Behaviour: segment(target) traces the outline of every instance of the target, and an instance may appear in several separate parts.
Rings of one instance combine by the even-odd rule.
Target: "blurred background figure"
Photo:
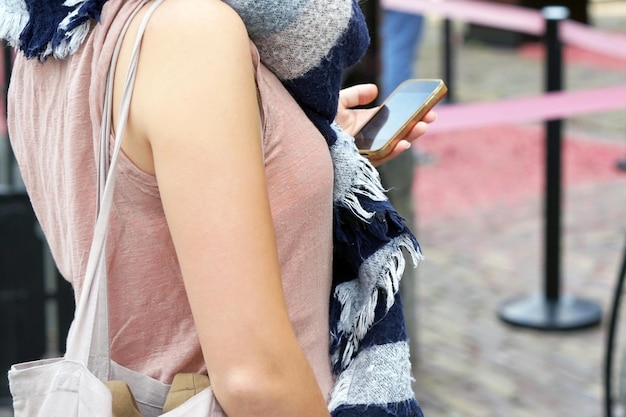
[[[380,40],[380,100],[388,96],[401,82],[414,77],[415,71],[414,64],[418,56],[418,45],[422,37],[423,16],[385,8],[384,0],[380,4],[381,11],[379,32]]]

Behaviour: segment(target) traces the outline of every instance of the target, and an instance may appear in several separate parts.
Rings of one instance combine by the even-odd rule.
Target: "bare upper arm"
[[[227,413],[231,415],[327,415],[324,402],[311,370],[296,339],[289,321],[280,278],[280,270],[265,178],[256,86],[248,36],[241,20],[229,7],[216,0],[179,0],[164,2],[152,18],[143,43],[124,151],[139,166],[156,175],[167,220],[183,275],[184,282],[214,390]],[[255,401],[238,401],[230,394],[250,388],[266,390],[251,394]],[[261,375],[267,382],[261,386],[257,383]],[[123,59],[118,68],[125,68]]]
[[[247,34],[237,15],[219,1],[187,0],[180,2],[165,2],[152,20],[144,41],[133,105],[134,126],[150,145],[154,167],[167,219],[178,256],[209,369],[217,373],[227,357],[236,354],[236,345],[243,327],[253,326],[259,317],[245,312],[259,311],[273,314],[283,306],[279,268],[265,182],[259,123],[259,114],[253,68]]]

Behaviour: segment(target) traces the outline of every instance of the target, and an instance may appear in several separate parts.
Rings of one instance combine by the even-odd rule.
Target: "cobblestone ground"
[[[428,416],[600,416],[602,393],[601,381],[605,338],[605,326],[572,332],[550,333],[511,327],[498,319],[497,310],[504,301],[519,295],[530,295],[542,289],[542,217],[540,200],[507,210],[488,210],[472,217],[420,226],[417,231],[427,257],[418,269],[419,355],[416,366],[416,392]],[[606,184],[580,187],[567,192],[568,210],[563,232],[563,292],[597,301],[606,311],[610,301],[626,236],[625,180]]]
[[[581,330],[562,332],[544,332],[507,325],[498,318],[498,308],[511,297],[541,293],[543,282],[543,202],[540,192],[513,205],[499,204],[467,211],[457,217],[418,223],[417,232],[426,256],[417,273],[418,356],[415,360],[416,394],[428,417],[476,416],[541,417],[573,416],[594,417],[603,415],[603,367],[607,319],[599,326]],[[562,241],[562,293],[595,301],[602,307],[606,318],[626,242],[626,172],[623,177],[569,186],[564,190]],[[514,48],[491,47],[483,44],[465,43],[457,49],[457,100],[467,102],[538,94],[542,87],[542,62]],[[574,118],[567,122],[566,132],[591,140],[623,143],[626,157],[626,116],[622,110]],[[626,69],[573,60],[566,65],[566,84],[570,89],[626,84]],[[439,21],[430,19],[418,64],[420,77],[440,77]],[[595,25],[608,29],[626,29],[626,8],[623,3],[596,2],[591,9]],[[457,34],[462,33],[464,27],[457,25]],[[620,339],[621,352],[626,343]],[[419,220],[419,200],[416,211]],[[485,172],[485,176],[498,174]]]

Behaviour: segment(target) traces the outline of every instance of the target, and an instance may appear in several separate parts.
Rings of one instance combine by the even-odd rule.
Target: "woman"
[[[365,338],[328,328],[333,266],[343,259],[332,227],[337,225],[338,160],[336,147],[343,130],[353,134],[368,114],[347,109],[373,101],[377,89],[370,85],[345,90],[338,101],[338,72],[328,78],[310,77],[311,72],[289,73],[294,62],[306,61],[309,48],[293,48],[297,44],[339,45],[346,50],[341,67],[359,57],[366,36],[355,1],[261,2],[202,0],[166,0],[152,17],[144,38],[126,134],[108,238],[108,288],[111,358],[121,365],[169,384],[178,372],[208,373],[215,396],[228,416],[328,416],[328,400]],[[78,296],[93,232],[96,195],[97,144],[106,75],[113,48],[139,0],[84,1],[53,5],[44,0],[19,2],[4,0],[0,10],[16,24],[0,32],[23,50],[15,65],[10,95],[9,123],[13,147],[34,206],[62,275],[72,283]],[[144,9],[131,22],[116,69],[114,115],[118,113],[131,45]],[[373,171],[350,150],[345,152],[364,178],[358,187],[372,209],[381,200],[376,189],[367,189]],[[432,112],[397,146],[394,155],[406,150],[434,119]],[[391,210],[385,207],[381,217],[395,238],[409,239]],[[326,24],[280,37],[294,21]],[[343,209],[342,223],[355,212],[375,224],[354,200],[349,210]],[[354,264],[337,268],[349,283]],[[356,36],[356,46],[338,42],[348,36]],[[342,237],[346,247],[353,241],[347,230]],[[330,353],[341,357],[329,357],[328,334],[334,335]],[[392,303],[396,289],[387,291]],[[406,243],[393,246],[397,253]]]

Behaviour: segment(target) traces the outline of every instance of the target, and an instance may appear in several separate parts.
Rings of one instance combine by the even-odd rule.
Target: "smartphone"
[[[400,84],[382,104],[377,111],[355,136],[355,142],[360,153],[373,159],[377,159],[387,156],[394,148],[398,141],[406,136],[419,120],[444,97],[447,92],[447,88],[442,80],[436,79],[411,79]]]

